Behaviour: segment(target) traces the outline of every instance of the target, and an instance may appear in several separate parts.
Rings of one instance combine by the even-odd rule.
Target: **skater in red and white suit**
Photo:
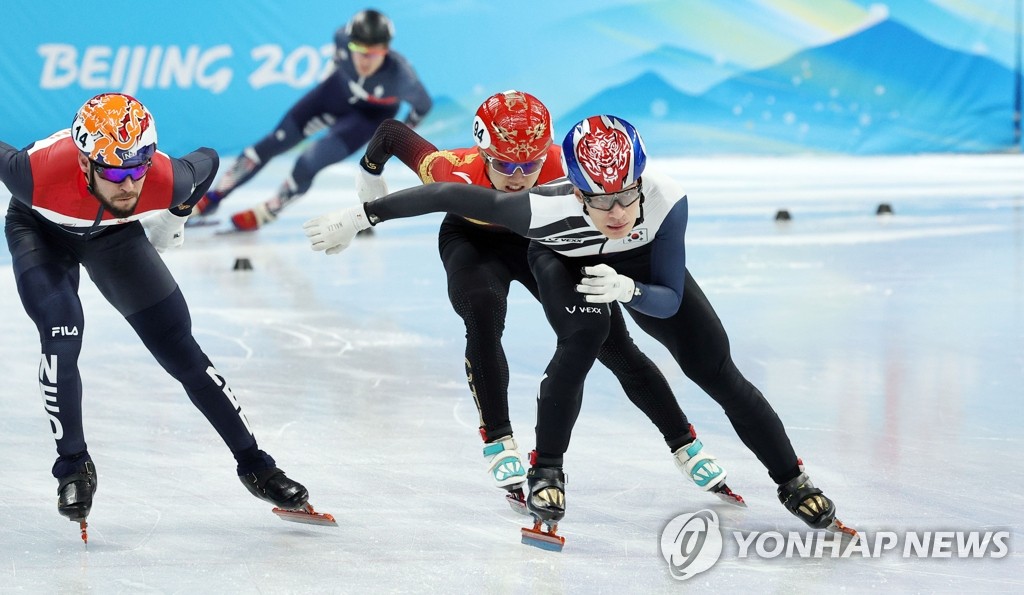
[[[21,301],[38,330],[41,346],[39,381],[58,455],[51,472],[58,481],[58,512],[74,521],[85,522],[98,481],[85,439],[82,421],[82,385],[78,362],[85,330],[83,307],[78,292],[82,265],[108,302],[128,321],[159,364],[184,387],[185,392],[221,436],[235,457],[239,478],[254,495],[287,510],[303,509],[308,491],[277,468],[273,458],[260,450],[236,398],[192,336],[190,314],[182,292],[157,252],[182,244],[184,221],[215,177],[219,158],[213,150],[203,147],[179,159],[157,151],[157,129],[152,115],[136,98],[110,92],[93,97],[77,111],[72,126],[19,150],[0,141],[0,179],[13,194],[6,217],[5,231]],[[122,398],[111,394],[110,403]]]

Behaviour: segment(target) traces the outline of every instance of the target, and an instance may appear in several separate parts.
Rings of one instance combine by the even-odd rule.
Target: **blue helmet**
[[[564,168],[573,185],[586,193],[601,194],[617,192],[636,183],[645,168],[646,152],[641,136],[632,125],[618,117],[607,115],[590,117],[576,124],[562,141],[562,156]]]

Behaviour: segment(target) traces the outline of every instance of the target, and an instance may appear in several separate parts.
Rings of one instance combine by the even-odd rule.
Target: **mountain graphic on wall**
[[[858,154],[1003,151],[1013,146],[1014,73],[989,58],[948,49],[928,40],[895,21],[889,19],[834,43],[801,51],[768,68],[738,74],[695,96],[678,90],[680,86],[649,71],[624,84],[605,89],[557,120],[555,129],[563,134],[573,124],[589,114],[609,113],[620,116],[637,126],[651,153],[665,156],[733,153],[754,154],[783,154],[807,152]]]

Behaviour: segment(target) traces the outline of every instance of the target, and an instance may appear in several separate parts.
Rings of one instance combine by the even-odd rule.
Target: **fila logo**
[[[599,314],[603,312],[603,309],[600,307],[588,306],[580,306],[578,309],[578,313],[583,314]],[[575,306],[565,308],[568,313],[573,314],[577,312],[577,306],[573,305]]]
[[[78,336],[79,332],[76,326],[72,326],[70,329],[66,326],[56,326],[51,328],[51,337],[58,336]]]

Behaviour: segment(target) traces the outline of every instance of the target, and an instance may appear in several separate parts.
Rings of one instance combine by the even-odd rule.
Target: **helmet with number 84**
[[[542,159],[553,141],[551,116],[544,104],[531,94],[513,90],[493,94],[479,106],[474,119],[473,134],[476,144],[487,159],[510,163],[527,163]]]

